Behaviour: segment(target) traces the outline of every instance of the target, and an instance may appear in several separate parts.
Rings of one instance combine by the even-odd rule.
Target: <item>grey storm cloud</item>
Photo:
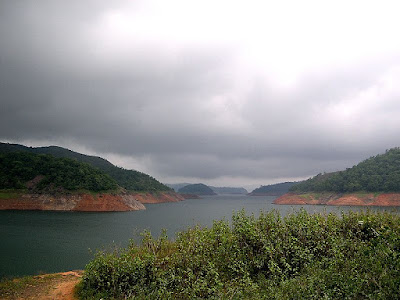
[[[169,7],[159,1],[67,1],[1,1],[0,6],[0,140],[36,144],[54,143],[74,149],[82,149],[114,159],[123,167],[139,169],[167,182],[178,180],[204,180],[217,184],[266,184],[280,179],[303,178],[325,171],[340,170],[391,147],[400,145],[398,133],[400,128],[400,46],[394,39],[393,25],[398,25],[396,15],[387,15],[394,7],[384,7],[378,13],[372,6],[359,23],[365,26],[367,18],[375,14],[384,21],[378,31],[368,37],[357,27],[335,29],[332,19],[325,22],[321,16],[307,15],[309,0],[299,12],[299,21],[309,17],[323,23],[322,35],[310,24],[299,25],[301,32],[274,17],[274,11],[285,13],[284,7],[251,8],[251,3],[244,7],[233,5],[234,14],[221,14],[225,6],[210,8],[211,2],[207,1],[192,10],[186,2],[171,1]],[[265,9],[266,20],[251,16]],[[359,33],[360,41],[351,39],[354,33]],[[336,12],[341,13],[340,0]],[[295,37],[303,33],[301,42]]]

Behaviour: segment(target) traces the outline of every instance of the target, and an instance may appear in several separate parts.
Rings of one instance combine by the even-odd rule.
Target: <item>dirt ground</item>
[[[84,271],[71,271],[69,272],[41,275],[25,278],[21,278],[12,280],[1,284],[0,295],[0,299],[9,300],[32,299],[39,300],[37,299],[51,300],[55,299],[66,300],[75,300],[79,299],[75,295],[75,287],[80,280],[80,279]]]

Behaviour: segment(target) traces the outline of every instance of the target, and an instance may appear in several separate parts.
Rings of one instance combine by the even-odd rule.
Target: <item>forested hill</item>
[[[262,186],[253,190],[253,191],[249,194],[254,196],[261,195],[282,195],[288,192],[290,187],[291,187],[297,183],[293,182],[285,182],[283,183],[274,184],[263,186]]]
[[[68,149],[56,146],[38,147],[28,147],[18,144],[14,144],[0,143],[0,153],[15,152],[29,152],[39,154],[49,154],[56,157],[62,157],[74,159],[78,160],[78,161],[87,163],[93,166],[101,169],[114,166],[113,164],[106,160],[100,157],[86,155],[72,151]]]
[[[87,163],[94,167],[99,169],[110,176],[122,187],[130,191],[150,192],[155,191],[170,191],[171,189],[145,173],[133,170],[128,170],[115,166],[111,163],[103,158],[81,154],[64,148],[55,146],[43,147],[27,147],[22,145],[16,144],[0,143],[0,153],[19,152],[27,152],[39,154],[48,154],[57,157],[68,158]]]
[[[240,194],[244,195],[248,193],[248,191],[242,187],[219,187],[209,186],[215,193],[220,194],[235,194],[240,195]]]
[[[57,158],[51,155],[45,154],[37,154],[26,152],[10,152],[0,154],[0,189],[26,189],[36,192],[58,192],[82,190],[94,192],[116,190],[119,185],[111,177],[100,170],[89,165],[69,158]]]
[[[341,193],[346,192],[355,192],[359,191],[374,192],[400,192],[400,148],[397,147],[386,151],[384,154],[377,155],[363,161],[357,165],[342,171],[331,173],[321,174],[295,185],[289,190],[292,192],[317,192],[328,191]]]
[[[217,194],[247,194],[248,192],[247,190],[242,187],[221,187],[207,186],[211,189]],[[186,186],[191,185],[191,183],[177,183],[175,184],[165,184],[168,186],[173,189],[177,192],[182,188]]]
[[[191,184],[184,187],[180,189],[179,190],[178,192],[182,194],[186,194],[205,195],[216,195],[216,194],[211,188],[206,185],[200,183],[198,184]]]

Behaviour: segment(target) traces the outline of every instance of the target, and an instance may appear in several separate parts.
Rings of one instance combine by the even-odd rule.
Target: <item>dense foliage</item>
[[[385,154],[377,155],[366,160],[351,168],[339,172],[323,174],[319,174],[316,176],[298,184],[292,187],[289,191],[296,192],[324,191],[341,192],[354,192],[358,191],[377,192],[400,192],[400,148],[395,148],[387,150]]]
[[[215,193],[220,194],[247,194],[248,192],[247,190],[241,187],[217,187],[209,186]]]
[[[143,235],[142,245],[138,246],[132,242],[129,247],[111,252],[99,252],[87,266],[79,290],[80,296],[85,299],[115,298],[120,299],[194,299],[202,298],[225,299],[397,299],[400,291],[400,217],[394,214],[365,212],[344,214],[340,216],[333,214],[309,214],[304,211],[281,218],[277,212],[261,213],[260,217],[248,216],[242,211],[233,216],[231,225],[226,221],[216,221],[210,229],[195,227],[179,233],[175,241],[168,240],[164,232],[158,240],[153,238],[147,231]]]
[[[132,191],[149,192],[166,191],[170,191],[171,189],[165,185],[161,183],[154,178],[144,173],[138,171],[132,170],[127,170],[113,165],[109,167],[99,168],[103,171],[111,176],[119,185],[128,190]]]
[[[214,195],[216,194],[211,188],[206,185],[200,183],[198,184],[190,184],[186,186],[179,189],[178,192],[184,194],[206,195]]]
[[[255,189],[250,193],[254,195],[259,194],[268,194],[279,195],[287,193],[292,186],[296,184],[295,182],[285,182],[283,183],[273,184],[259,187]]]
[[[97,168],[111,176],[121,187],[131,191],[143,191],[147,192],[160,191],[169,191],[171,189],[150,176],[146,174],[133,170],[128,170],[115,166],[111,163],[103,158],[81,154],[61,147],[54,146],[33,148],[15,144],[0,143],[0,153],[6,153],[20,151],[42,154],[49,154],[57,157],[70,158],[82,162],[90,164],[92,166]]]
[[[95,168],[87,164],[79,162],[75,160],[66,158],[56,158],[50,155],[29,153],[25,152],[12,152],[4,154],[0,154],[0,189],[24,189],[29,187],[37,191],[56,191],[60,189],[71,190],[103,191],[108,190],[114,190],[118,187],[116,182],[106,174]]]

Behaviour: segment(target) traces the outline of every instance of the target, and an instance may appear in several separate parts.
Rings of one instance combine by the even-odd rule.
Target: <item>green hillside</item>
[[[292,192],[320,192],[324,191],[339,192],[355,192],[359,191],[374,192],[400,192],[400,148],[394,148],[386,151],[384,154],[377,155],[363,161],[357,165],[343,171],[318,175],[305,181],[295,185],[289,190]]]
[[[37,154],[25,152],[11,152],[0,154],[0,189],[29,189],[36,192],[41,191],[54,192],[52,191],[75,190],[84,190],[98,192],[98,191],[115,190],[118,188],[117,183],[108,175],[88,164],[67,158],[57,158],[53,156],[44,154]]]
[[[211,188],[206,185],[199,183],[201,184],[191,184],[184,187],[180,189],[179,190],[178,192],[182,194],[186,194],[205,195],[216,195],[216,194]]]
[[[210,186],[210,187],[215,193],[220,194],[242,194],[244,195],[248,193],[248,191],[242,187],[218,187]]]
[[[156,191],[169,191],[171,189],[150,176],[141,172],[133,170],[128,170],[115,166],[111,163],[103,158],[81,154],[64,148],[55,146],[43,147],[28,147],[16,144],[0,143],[0,153],[6,153],[20,151],[41,154],[49,154],[58,157],[74,159],[80,162],[88,163],[92,166],[97,168],[111,176],[120,186],[128,190],[133,191],[149,192]]]
[[[297,183],[293,182],[285,182],[283,183],[273,184],[259,187],[259,188],[254,189],[251,193],[251,195],[263,195],[267,194],[274,195],[282,195],[288,192],[291,187]]]

